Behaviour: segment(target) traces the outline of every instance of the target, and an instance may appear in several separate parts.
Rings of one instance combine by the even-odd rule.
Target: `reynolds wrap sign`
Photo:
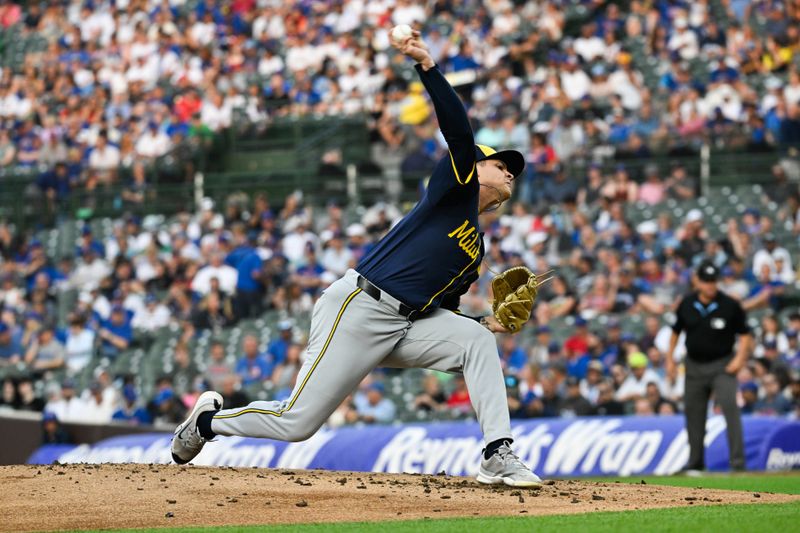
[[[473,421],[385,426],[348,427],[334,430],[322,430],[310,439],[299,443],[288,443],[255,438],[223,437],[207,445],[193,463],[201,465],[294,468],[433,474],[444,471],[448,474],[474,476],[478,470],[483,444],[478,424]],[[665,417],[604,417],[516,421],[513,425],[514,449],[523,460],[542,476],[573,476],[671,474],[684,466],[688,458],[688,447],[683,416]],[[29,463],[159,463],[171,463],[170,444],[171,434],[142,434],[108,439],[92,445],[42,447],[31,456]],[[783,470],[800,468],[800,423],[777,418],[743,417],[747,469],[756,470]],[[706,438],[706,464],[710,470],[727,470],[728,454],[724,418],[718,416],[708,419]]]

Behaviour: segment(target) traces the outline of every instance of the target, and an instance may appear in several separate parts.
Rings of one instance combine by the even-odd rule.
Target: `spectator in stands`
[[[669,197],[678,200],[684,200],[694,198],[696,194],[697,188],[696,180],[688,176],[684,163],[679,162],[673,164],[669,178],[665,182],[666,193]]]
[[[664,398],[656,382],[649,382],[646,387],[645,399],[648,401],[652,410],[653,414],[664,415],[672,415],[677,413],[678,411],[676,404],[670,400]]]
[[[100,183],[108,185],[116,180],[117,174],[117,170],[121,162],[119,149],[115,146],[109,144],[106,132],[102,131],[98,136],[95,145],[90,154],[88,164],[90,170],[95,172]]]
[[[343,235],[338,232],[331,232],[330,237],[327,241],[323,240],[323,246],[324,250],[320,262],[321,266],[338,277],[344,275],[348,268],[354,267],[354,260],[353,253],[349,248],[345,247]]]
[[[4,167],[8,167],[15,161],[16,153],[17,153],[15,145],[10,138],[8,130],[2,129],[0,132],[0,166]]]
[[[285,356],[280,363],[276,363],[271,380],[277,392],[275,396],[282,396],[289,397],[296,382],[299,373],[303,363],[302,360],[303,347],[298,344],[290,344],[287,349]]]
[[[627,167],[622,164],[618,164],[612,178],[602,189],[602,196],[616,202],[632,202],[637,200],[639,196],[639,188],[637,184],[630,179],[629,173]]]
[[[138,396],[135,386],[130,383],[123,387],[122,395],[123,399],[122,406],[112,414],[112,421],[124,423],[132,425],[149,425],[152,421],[150,414],[144,407],[138,405]]]
[[[769,269],[770,281],[778,281],[782,283],[792,283],[795,279],[795,274],[792,265],[791,255],[785,248],[778,246],[777,239],[773,233],[766,233],[763,238],[764,248],[756,252],[753,258],[753,273],[756,277],[760,276],[765,266]]]
[[[740,384],[739,388],[742,400],[741,410],[742,414],[750,415],[754,414],[755,409],[758,399],[759,388],[757,383],[753,381],[747,381]]]
[[[23,349],[18,338],[16,338],[8,324],[4,321],[0,321],[0,366],[7,366],[16,364],[22,361],[23,353]]]
[[[29,369],[35,373],[40,374],[45,371],[50,370],[56,370],[65,366],[65,350],[64,346],[55,336],[54,330],[50,327],[43,327],[34,338],[29,345],[25,355],[25,362]]]
[[[588,363],[587,367],[586,376],[580,380],[580,394],[585,398],[593,405],[598,405],[600,385],[604,382],[604,372],[605,368],[602,362],[598,360],[593,360]]]
[[[559,416],[565,417],[584,416],[590,415],[593,410],[591,403],[581,394],[580,380],[575,377],[571,376],[566,379],[566,392],[564,400],[560,406]]]
[[[17,402],[15,408],[21,410],[39,412],[43,411],[45,404],[44,400],[37,396],[34,388],[33,381],[30,377],[23,377],[18,381],[17,388]]]
[[[613,385],[606,381],[598,384],[598,397],[594,412],[595,415],[602,416],[617,416],[625,414],[625,407],[623,403],[615,399],[615,393]]]
[[[236,374],[235,370],[232,365],[227,362],[225,354],[225,347],[220,341],[212,341],[209,352],[209,360],[204,374],[205,378],[209,383],[212,390],[220,390],[223,382],[227,376]]]
[[[73,441],[67,432],[60,423],[56,414],[47,411],[43,413],[42,420],[42,445],[53,444],[68,444]]]
[[[370,424],[375,423],[390,423],[394,418],[396,411],[396,407],[393,402],[384,396],[385,389],[382,383],[376,382],[368,386],[365,392],[360,392],[355,395],[354,402],[358,416],[359,421]]]
[[[253,335],[249,334],[244,336],[242,347],[244,354],[239,360],[236,366],[236,373],[241,379],[243,385],[248,385],[270,379],[275,364],[259,353],[258,348],[258,339]]]
[[[442,410],[447,405],[447,397],[442,389],[440,380],[435,374],[429,373],[424,378],[422,384],[422,392],[416,396],[413,403],[414,409],[429,412],[436,412]]]
[[[175,395],[171,387],[165,387],[158,392],[148,406],[148,411],[153,419],[153,424],[157,426],[165,426],[177,424],[185,415],[185,409],[181,402]]]
[[[81,291],[90,291],[98,287],[100,281],[106,278],[111,272],[109,265],[99,256],[94,248],[87,248],[82,250],[81,260],[69,278],[69,285]]]
[[[209,329],[218,331],[235,323],[236,319],[230,299],[221,292],[211,290],[202,300],[193,311],[193,316],[192,321],[195,327],[200,330]],[[215,285],[215,279],[212,279],[212,285]]]
[[[69,378],[62,381],[60,395],[46,404],[45,411],[51,412],[56,415],[61,422],[71,422],[81,420],[84,407],[84,403],[76,396],[76,385],[74,380]]]
[[[263,296],[263,287],[261,283],[262,269],[262,261],[256,250],[252,247],[244,225],[238,222],[232,226],[233,242],[233,247],[228,254],[225,260],[226,264],[236,269],[237,273],[236,290],[234,304],[236,317],[247,318],[255,316],[261,312]]]
[[[648,359],[646,355],[640,352],[635,352],[628,355],[628,365],[631,371],[616,393],[616,399],[622,402],[630,402],[638,398],[646,397],[647,387],[649,383],[654,383],[660,391],[663,390],[663,383],[661,379],[652,369],[648,368]]]
[[[597,343],[597,338],[589,331],[588,322],[579,316],[574,322],[575,328],[574,333],[564,343],[564,351],[568,359],[573,359],[588,354],[591,348],[595,347]]]
[[[503,370],[505,374],[518,374],[520,370],[526,366],[528,362],[525,350],[518,346],[516,337],[507,334],[500,342],[499,354]]]
[[[18,403],[17,396],[17,390],[16,385],[13,379],[7,376],[3,381],[2,386],[2,390],[0,396],[0,408],[15,409]]]
[[[218,389],[223,398],[224,405],[231,405],[231,408],[243,407],[249,404],[250,400],[246,393],[240,389],[240,381],[235,375],[229,374],[222,379],[221,387]]]
[[[130,325],[136,330],[152,333],[168,325],[171,317],[169,310],[166,306],[159,302],[159,299],[153,294],[147,294],[144,299],[144,306],[135,312]]]
[[[210,259],[208,264],[198,270],[191,282],[191,290],[201,295],[206,295],[211,289],[212,279],[217,279],[219,283],[219,287],[221,291],[232,296],[235,292],[239,274],[235,268],[224,263],[224,252],[217,250],[210,253]]]
[[[86,320],[82,314],[75,312],[68,316],[69,326],[67,330],[64,351],[65,362],[67,369],[70,374],[76,374],[85,368],[89,363],[94,353],[95,332],[86,327]]]
[[[590,292],[582,296],[578,308],[581,315],[576,321],[576,326],[579,320],[586,320],[581,317],[593,317],[599,314],[610,312],[614,304],[615,296],[613,288],[606,275],[598,273],[593,278]]]
[[[140,157],[146,160],[152,160],[164,155],[173,147],[170,139],[164,132],[160,131],[159,126],[156,122],[151,121],[144,132],[135,143],[136,154]]]
[[[267,351],[274,364],[281,364],[286,359],[287,353],[293,341],[293,322],[290,320],[282,320],[277,323],[278,337],[270,341]]]
[[[775,374],[770,373],[762,378],[763,389],[763,393],[759,399],[755,404],[753,410],[755,414],[771,416],[782,416],[788,414],[791,408],[791,404],[782,393],[781,386],[779,381]]]
[[[191,357],[188,346],[183,343],[179,343],[175,348],[174,352],[172,370],[169,374],[176,395],[182,396],[190,391],[198,373],[197,367]]]
[[[122,306],[117,304],[111,308],[110,318],[106,320],[101,320],[100,327],[97,332],[97,337],[101,340],[100,349],[100,353],[103,357],[107,357],[112,360],[129,347],[133,337],[133,333],[127,311]]]
[[[452,380],[452,390],[448,396],[446,406],[453,412],[459,414],[466,414],[472,412],[472,407],[468,391],[463,376],[457,375]]]
[[[84,398],[82,398],[83,402],[80,413],[80,421],[89,423],[104,424],[110,422],[115,406],[109,402],[105,400],[102,386],[98,381],[93,381],[90,385]]]

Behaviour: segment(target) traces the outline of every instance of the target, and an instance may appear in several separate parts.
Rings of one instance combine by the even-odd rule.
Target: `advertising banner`
[[[320,431],[309,440],[298,443],[287,443],[254,438],[224,437],[207,445],[193,462],[199,465],[244,466],[436,474],[443,471],[451,475],[476,475],[483,446],[478,424],[474,422],[441,423],[354,427]],[[542,477],[563,477],[607,475],[624,476],[647,474],[664,475],[674,473],[685,465],[689,455],[684,418],[680,416],[663,417],[597,417],[519,421],[513,424],[514,451]],[[30,457],[28,463],[45,464],[55,461],[66,463],[168,463],[172,461],[169,449],[171,434],[158,433],[115,437],[92,445],[42,447]],[[748,470],[783,470],[800,468],[800,422],[761,417],[744,417],[745,452]],[[706,466],[713,471],[727,470],[728,450],[724,417],[709,418],[706,435]]]

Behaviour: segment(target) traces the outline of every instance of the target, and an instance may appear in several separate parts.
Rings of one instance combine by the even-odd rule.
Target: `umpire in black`
[[[745,364],[752,348],[752,337],[747,325],[745,312],[738,302],[719,290],[717,284],[719,270],[711,261],[703,261],[692,279],[696,290],[683,298],[678,307],[666,361],[666,369],[669,379],[674,382],[676,375],[674,352],[680,333],[686,332],[685,390],[684,401],[690,456],[684,472],[702,471],[705,467],[704,460],[704,441],[708,403],[712,390],[725,416],[730,456],[730,466],[732,470],[745,470],[745,461],[742,426],[740,412],[736,403],[737,383],[736,374]],[[734,355],[737,336],[739,341]]]

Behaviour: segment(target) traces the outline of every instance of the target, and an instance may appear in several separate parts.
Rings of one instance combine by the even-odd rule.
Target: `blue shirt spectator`
[[[243,385],[248,385],[268,380],[270,379],[274,368],[274,363],[258,352],[258,342],[255,336],[251,335],[244,336],[243,345],[244,356],[238,360],[235,371],[240,376]]]
[[[273,364],[277,365],[281,364],[285,361],[288,349],[292,342],[292,323],[289,321],[282,321],[278,323],[279,337],[269,342],[267,351]]]
[[[100,321],[100,326],[97,334],[101,340],[101,353],[106,357],[114,359],[123,351],[128,348],[133,337],[133,331],[130,322],[130,318],[126,310],[120,305],[113,305],[109,319]]]
[[[508,373],[516,374],[524,368],[528,362],[526,353],[524,349],[518,346],[515,338],[511,336],[507,336],[502,343],[499,353],[504,370]]]
[[[8,324],[4,322],[0,322],[0,367],[9,364],[14,364],[20,361],[23,355],[23,350],[19,336],[14,334]]]
[[[224,262],[238,271],[237,286],[237,291],[246,292],[255,292],[259,290],[261,286],[259,279],[262,266],[262,260],[255,250],[251,247],[247,245],[243,245],[232,250]]]
[[[112,414],[112,420],[129,423],[135,425],[146,425],[152,423],[152,417],[145,407],[136,405],[137,399],[136,391],[134,386],[129,384],[123,388],[124,405]]]
[[[57,200],[62,200],[69,195],[72,184],[66,163],[58,162],[53,169],[40,173],[36,183],[38,187],[46,196],[51,197]]]
[[[395,417],[396,407],[392,401],[384,397],[384,386],[380,383],[374,383],[368,387],[366,393],[359,393],[354,398],[354,402],[360,421],[368,423],[390,423]]]

